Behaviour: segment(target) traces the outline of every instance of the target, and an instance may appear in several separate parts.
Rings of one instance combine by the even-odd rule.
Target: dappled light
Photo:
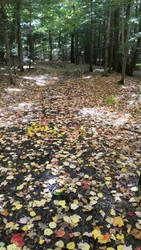
[[[28,83],[32,86],[36,85],[39,86],[44,86],[48,85],[48,81],[52,80],[52,83],[58,80],[58,77],[54,77],[49,75],[50,74],[42,74],[44,75],[31,76],[33,77],[29,76],[23,76],[23,79],[28,80]]]
[[[6,91],[10,93],[11,92],[22,92],[23,90],[24,89],[14,88],[7,88]]]
[[[10,234],[10,239],[20,234],[24,244],[30,248],[30,234],[32,234],[34,247],[36,242],[37,248],[46,249],[44,241],[48,241],[52,250],[61,237],[61,246],[69,246],[65,249],[71,249],[68,241],[72,244],[78,246],[76,237],[85,235],[87,243],[82,249],[93,249],[93,242],[99,250],[102,244],[96,241],[106,241],[95,236],[96,232],[105,238],[105,234],[101,228],[108,232],[107,241],[113,246],[117,243],[112,237],[120,230],[121,234],[129,237],[133,236],[123,230],[124,226],[137,224],[140,228],[139,220],[138,207],[141,197],[137,195],[137,184],[140,171],[140,134],[138,122],[138,109],[136,96],[138,88],[138,83],[133,81],[134,88],[124,88],[114,85],[119,76],[112,76],[104,78],[99,74],[74,77],[72,70],[70,75],[62,77],[62,68],[60,64],[61,75],[53,73],[49,74],[47,66],[41,70],[40,64],[40,72],[22,73],[19,77],[19,86],[5,88],[1,94],[0,125],[0,152],[1,168],[0,184],[2,208],[0,212],[4,237],[2,243]],[[49,70],[54,73],[55,63],[49,66]],[[135,103],[128,105],[133,98]],[[132,239],[133,245],[139,245]]]
[[[81,115],[85,117],[89,117],[89,115],[93,119],[104,124],[110,125],[116,127],[122,126],[127,122],[130,120],[131,116],[129,113],[117,112],[112,111],[106,107],[95,107],[93,108],[83,108],[80,112]]]

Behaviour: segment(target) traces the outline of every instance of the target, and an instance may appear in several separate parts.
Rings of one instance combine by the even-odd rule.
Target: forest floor
[[[90,249],[99,250],[141,250],[141,209],[140,205],[141,195],[138,194],[137,189],[141,165],[141,80],[137,77],[127,78],[124,86],[117,85],[120,75],[114,73],[102,78],[101,72],[87,73],[87,65],[78,66],[67,63],[43,63],[31,70],[26,70],[22,73],[17,73],[15,86],[6,86],[6,76],[3,71],[0,76],[0,208],[0,250],[7,250],[29,249],[40,250],[81,249],[86,250]]]

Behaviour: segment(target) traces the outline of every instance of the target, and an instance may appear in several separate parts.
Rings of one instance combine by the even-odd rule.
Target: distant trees
[[[54,59],[69,60],[73,63],[85,63],[89,64],[89,70],[93,72],[93,65],[104,66],[104,74],[106,74],[112,70],[114,70],[122,73],[122,75],[120,83],[124,83],[125,73],[132,75],[141,51],[141,0],[138,1],[134,0],[107,0],[103,1],[99,0],[68,0],[60,1],[56,0],[52,1],[46,0],[5,0],[7,1],[1,0],[0,3],[1,10],[0,23],[0,29],[3,36],[0,33],[0,50],[1,56],[5,51],[9,68],[11,68],[9,56],[17,56],[19,69],[23,71],[24,57],[29,57],[29,60],[35,60],[35,58],[52,60]]]
[[[8,34],[8,19],[6,11],[6,5],[5,0],[1,0],[0,6],[1,8],[1,13],[3,29],[4,38],[6,50],[6,55],[7,67],[9,75],[9,80],[10,84],[14,84],[12,73],[11,66],[10,51],[9,37]]]

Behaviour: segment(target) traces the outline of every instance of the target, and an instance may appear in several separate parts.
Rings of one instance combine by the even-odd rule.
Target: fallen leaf
[[[46,228],[44,231],[44,235],[45,235],[49,236],[53,234],[53,232],[50,228]]]
[[[135,229],[134,228],[131,232],[131,234],[135,237],[133,238],[137,239],[141,240],[141,230]]]
[[[69,242],[66,246],[67,249],[74,249],[75,247],[75,243],[73,242]]]
[[[60,248],[63,248],[64,246],[64,242],[61,240],[60,240],[56,242],[55,245]]]
[[[116,217],[115,218],[114,216],[113,225],[117,225],[118,227],[122,227],[124,225],[122,217],[118,216]]]

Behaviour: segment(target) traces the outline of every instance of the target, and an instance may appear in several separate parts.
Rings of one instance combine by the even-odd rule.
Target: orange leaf
[[[0,214],[7,217],[8,215],[8,210],[6,209],[3,210],[5,211],[0,212]]]
[[[104,235],[104,239],[109,240],[111,236],[109,233],[107,233]]]

